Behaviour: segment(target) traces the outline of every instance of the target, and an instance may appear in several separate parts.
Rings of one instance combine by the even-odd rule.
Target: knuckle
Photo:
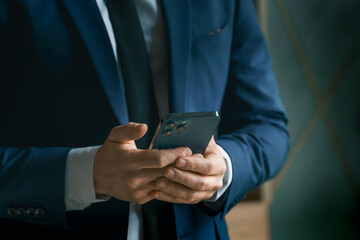
[[[154,149],[150,149],[149,148],[148,153],[151,157],[156,158],[161,154],[162,150]]]
[[[126,181],[127,184],[130,189],[134,190],[138,188],[140,184],[140,180],[136,179],[137,178],[128,177]]]
[[[197,189],[199,190],[203,190],[206,186],[206,182],[203,178],[202,180],[198,181],[197,185]]]
[[[186,156],[190,156],[192,153],[191,149],[187,147],[182,147],[184,148],[179,148],[177,154],[179,157]]]
[[[162,168],[166,166],[166,159],[164,154],[162,154],[159,152],[157,156],[157,166],[160,168]]]
[[[191,155],[192,154],[192,150],[188,147],[186,147],[185,149],[184,147],[183,154],[183,155],[187,156],[185,155]]]
[[[175,179],[177,179],[180,183],[184,183],[189,182],[189,178],[188,178],[187,174],[180,171],[174,171],[176,172]]]
[[[191,202],[189,203],[196,201],[196,197],[194,193],[195,192],[192,192],[187,195],[185,200],[188,202]]]
[[[224,182],[220,181],[216,184],[215,189],[217,190],[221,189],[223,185],[223,183]]]
[[[210,162],[206,164],[204,171],[205,174],[209,174],[212,173],[215,167],[214,163]]]
[[[191,169],[195,169],[196,165],[194,162],[195,161],[189,160],[187,160],[186,163],[186,168]]]

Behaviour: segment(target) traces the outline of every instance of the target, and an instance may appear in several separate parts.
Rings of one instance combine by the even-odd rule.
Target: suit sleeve
[[[276,175],[282,167],[288,151],[289,139],[287,128],[287,117],[278,93],[277,84],[271,69],[271,63],[264,38],[258,22],[252,1],[248,0],[238,0],[234,23],[230,73],[221,112],[222,120],[219,127],[219,137],[217,142],[231,157],[233,169],[233,180],[228,192],[227,198],[223,206],[223,214],[225,214],[243,198],[245,194],[265,181],[270,179]]]
[[[0,147],[0,218],[10,219],[41,224],[65,226],[66,220],[66,212],[64,200],[64,183],[65,163],[69,149],[67,148],[40,148],[32,147],[24,148]]]

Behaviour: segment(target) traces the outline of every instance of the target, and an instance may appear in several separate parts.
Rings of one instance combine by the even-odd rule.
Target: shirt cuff
[[[89,206],[96,201],[96,196],[94,187],[93,176],[93,169],[95,157],[96,153],[101,146],[97,146],[93,147],[77,148],[69,151],[66,161],[65,174],[65,199],[66,211],[77,210],[82,210]]]
[[[222,188],[215,192],[211,198],[204,201],[207,202],[214,202],[218,200],[226,191],[230,185],[232,181],[233,175],[233,171],[231,159],[227,152],[221,147],[222,146],[217,145],[223,157],[227,167],[226,171],[223,177],[223,184]]]

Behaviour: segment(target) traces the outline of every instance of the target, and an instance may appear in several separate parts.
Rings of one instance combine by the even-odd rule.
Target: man
[[[0,0],[1,104],[0,171],[0,229],[14,238],[59,239],[77,237],[109,237],[120,239],[228,239],[224,216],[252,189],[272,177],[280,170],[288,149],[287,119],[279,97],[264,39],[256,19],[256,15],[250,0],[206,1],[184,0],[179,1],[163,0],[107,0],[48,0],[44,1],[16,0]],[[212,139],[203,155],[194,154],[185,147],[158,151],[146,149],[156,126],[158,117],[168,112],[216,111],[222,116],[216,139]]]

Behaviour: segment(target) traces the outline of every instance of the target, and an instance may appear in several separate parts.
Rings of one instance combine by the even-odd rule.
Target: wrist
[[[100,196],[103,195],[108,195],[108,194],[104,186],[106,185],[104,184],[103,183],[103,174],[101,174],[101,157],[102,147],[100,147],[97,151],[95,155],[93,171],[93,179],[95,194]]]

